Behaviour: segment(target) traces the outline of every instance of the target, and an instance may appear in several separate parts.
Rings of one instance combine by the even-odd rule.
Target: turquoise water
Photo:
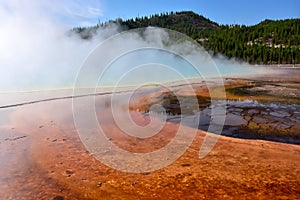
[[[212,60],[208,54],[203,53],[201,58],[193,58],[193,56],[181,56],[168,51],[157,49],[140,49],[138,50],[129,52],[117,58],[108,66],[104,69],[102,76],[99,77],[99,86],[118,85],[135,85],[144,84],[150,82],[154,82],[161,83],[165,82],[197,77],[197,78],[208,79],[213,77],[240,76],[246,76],[265,73],[269,73],[272,71],[259,67],[252,67],[248,65],[229,61],[220,60],[218,59]],[[197,59],[198,62],[194,65],[188,61]]]

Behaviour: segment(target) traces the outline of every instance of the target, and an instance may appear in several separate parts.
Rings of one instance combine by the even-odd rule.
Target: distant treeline
[[[185,11],[181,12],[172,12],[152,15],[148,17],[138,17],[134,19],[123,20],[121,19],[112,20],[104,23],[100,23],[93,27],[82,27],[74,28],[74,31],[86,34],[82,34],[83,38],[87,38],[91,37],[91,33],[97,30],[98,28],[107,26],[112,23],[116,23],[120,25],[122,29],[129,29],[140,28],[149,26],[153,26],[171,29],[181,32],[191,37],[200,43],[203,47],[214,55],[218,54],[222,54],[230,58],[234,57],[239,60],[245,61],[254,64],[300,64],[300,19],[291,19],[272,21],[274,20],[266,20],[254,26],[236,25],[220,25],[202,16],[189,11]]]

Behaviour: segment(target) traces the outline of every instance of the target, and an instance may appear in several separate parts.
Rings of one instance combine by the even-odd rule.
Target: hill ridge
[[[200,43],[203,47],[214,55],[221,54],[229,58],[233,58],[253,64],[300,64],[300,19],[288,19],[274,20],[266,19],[255,25],[248,26],[235,24],[233,25],[220,25],[203,16],[191,11],[181,11],[179,12],[169,12],[140,17],[124,20],[120,18],[102,23],[99,23],[92,27],[77,27],[72,30],[81,35],[83,39],[88,39],[100,28],[105,27],[112,23],[117,24],[124,30],[153,26],[165,28],[181,32],[187,35]]]

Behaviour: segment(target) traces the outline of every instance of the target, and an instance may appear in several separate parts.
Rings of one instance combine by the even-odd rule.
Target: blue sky
[[[127,19],[165,12],[176,11],[193,11],[206,17],[220,24],[237,24],[254,25],[266,19],[277,19],[300,18],[300,0],[152,0],[148,1],[144,0],[33,0],[29,1],[9,0],[0,0],[0,10],[6,12],[5,15],[13,15],[17,12],[24,14],[23,10],[27,11],[26,15],[39,12],[38,16],[47,14],[50,19],[58,20],[69,27],[80,26],[89,26],[94,25],[99,21],[104,22],[109,20],[118,18]]]
[[[126,19],[138,16],[149,16],[150,14],[173,11],[191,10],[221,24],[242,24],[251,25],[256,24],[265,19],[275,19],[298,18],[300,17],[300,0],[171,0],[153,0],[149,1],[141,0],[128,0],[124,1],[118,0],[99,0],[98,2],[100,6],[102,16],[99,17],[100,21],[105,21],[119,17]]]

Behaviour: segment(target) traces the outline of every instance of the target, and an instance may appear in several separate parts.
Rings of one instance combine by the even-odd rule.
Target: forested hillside
[[[104,27],[111,23],[115,23],[119,24],[122,30],[154,26],[166,28],[178,31],[184,33],[197,41],[206,49],[210,51],[213,55],[222,54],[230,58],[234,57],[234,58],[248,62],[252,64],[300,64],[300,19],[289,19],[276,21],[266,20],[254,26],[236,25],[220,25],[198,14],[188,11],[181,12],[172,12],[152,15],[148,17],[138,17],[134,19],[130,19],[126,20],[118,19],[104,23],[100,23],[93,27],[80,27],[72,29],[76,32],[81,34],[83,38],[89,39],[92,35],[99,27]]]
[[[248,26],[232,25],[222,26],[213,32],[200,34],[200,39],[197,40],[207,49],[211,50],[215,53],[221,53],[229,57],[234,57],[250,63],[265,64],[299,64],[300,60],[300,19],[292,19],[290,20],[284,20],[276,21],[266,20],[254,26],[246,27]]]

